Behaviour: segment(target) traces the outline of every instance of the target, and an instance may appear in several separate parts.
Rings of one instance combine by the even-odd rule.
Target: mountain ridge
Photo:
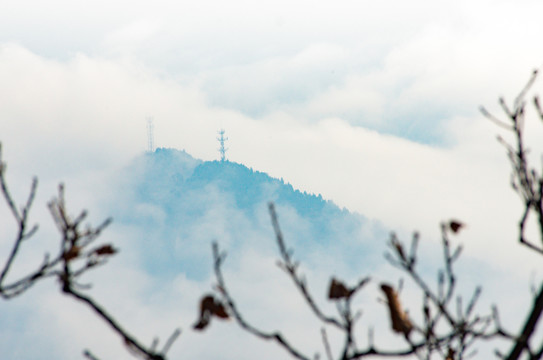
[[[360,253],[367,253],[374,238],[384,236],[383,228],[359,214],[350,212],[318,194],[311,194],[294,189],[291,184],[235,162],[227,161],[204,161],[196,159],[183,150],[159,148],[155,151],[138,157],[125,171],[131,180],[122,190],[127,192],[126,201],[120,202],[114,215],[121,223],[141,227],[147,238],[162,239],[152,243],[152,249],[143,237],[140,241],[146,249],[144,265],[151,273],[163,276],[174,276],[180,272],[198,278],[209,274],[210,266],[204,270],[197,268],[204,262],[209,262],[209,242],[218,241],[234,252],[245,247],[261,246],[260,239],[268,243],[274,236],[267,209],[268,202],[275,203],[282,231],[290,244],[300,252],[329,254],[341,248],[349,250],[342,257],[348,263],[356,260],[350,258],[352,248],[359,248]]]

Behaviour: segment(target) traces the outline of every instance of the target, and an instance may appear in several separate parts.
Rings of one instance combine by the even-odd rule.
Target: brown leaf
[[[207,318],[200,318],[198,322],[197,323],[193,325],[193,329],[198,330],[204,330],[209,324],[209,319]]]
[[[99,255],[112,255],[116,253],[117,251],[117,249],[113,248],[112,245],[108,244],[106,244],[97,249],[93,251],[94,254]]]
[[[200,315],[201,317],[207,313],[212,313],[215,306],[215,300],[213,296],[211,295],[207,295],[201,299],[200,306]]]
[[[465,224],[459,221],[455,220],[450,220],[449,225],[450,228],[452,232],[456,234],[457,233],[464,227],[465,227]]]
[[[330,284],[328,297],[329,299],[333,299],[348,298],[351,294],[351,293],[345,285],[340,281],[334,278],[333,277]]]
[[[200,316],[197,323],[192,327],[197,330],[202,330],[206,328],[209,324],[212,316],[215,316],[224,319],[230,318],[224,306],[220,301],[216,299],[211,295],[206,295],[201,299],[200,304]]]
[[[216,301],[213,310],[212,314],[220,318],[226,319],[229,318],[229,315],[228,315],[224,306],[222,303]]]
[[[81,248],[75,245],[73,245],[70,249],[63,254],[63,259],[68,262],[78,257],[80,252]]]
[[[407,337],[413,328],[413,326],[407,315],[403,310],[401,306],[397,292],[388,284],[381,284],[381,289],[385,294],[387,298],[387,303],[389,310],[392,326],[393,331],[399,333],[403,333]]]
[[[214,299],[212,295],[207,295],[201,299],[200,304],[200,312],[198,322],[192,327],[197,330],[201,330],[205,329],[208,325],[210,321],[212,310],[214,307]]]

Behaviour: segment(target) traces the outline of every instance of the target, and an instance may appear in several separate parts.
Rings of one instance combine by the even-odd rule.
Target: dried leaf
[[[202,298],[200,302],[200,316],[197,323],[192,327],[197,330],[202,330],[206,328],[209,324],[210,320],[213,315],[223,319],[228,319],[229,317],[224,306],[220,301],[215,299],[212,295],[207,295]]]
[[[228,315],[224,306],[222,303],[216,301],[213,310],[213,315],[217,316],[217,317],[225,319],[229,318],[229,315]]]
[[[465,224],[459,221],[455,220],[450,220],[449,225],[450,228],[452,232],[456,234],[457,233],[464,227],[465,227]]]
[[[214,307],[214,299],[212,295],[207,295],[201,299],[200,304],[200,313],[198,322],[192,327],[197,330],[201,330],[205,329],[208,325],[210,321],[212,310]]]
[[[74,245],[67,251],[63,254],[63,259],[68,262],[78,257],[81,249],[80,247]]]
[[[201,318],[206,313],[213,313],[213,312],[215,305],[215,300],[213,296],[212,295],[208,295],[204,297],[203,297],[200,304],[200,314]]]
[[[111,255],[115,254],[118,250],[114,248],[109,244],[106,244],[97,249],[93,251],[94,254],[99,255]]]
[[[401,306],[397,292],[388,284],[381,284],[381,289],[385,294],[387,298],[387,303],[391,319],[392,327],[393,331],[399,333],[404,333],[407,337],[413,328],[413,326],[407,315],[403,310]]]
[[[209,324],[209,319],[207,318],[200,318],[198,322],[197,323],[193,325],[193,329],[198,330],[204,330]]]
[[[330,284],[328,298],[330,299],[334,299],[347,298],[351,295],[351,291],[349,291],[347,287],[340,281],[334,278],[333,277]]]

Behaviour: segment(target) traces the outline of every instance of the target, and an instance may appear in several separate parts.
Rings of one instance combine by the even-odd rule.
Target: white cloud
[[[136,48],[147,47],[151,44],[148,43],[154,39],[160,31],[160,23],[147,20],[140,20],[125,25],[106,35],[104,41],[104,46],[107,48],[113,48],[114,53],[122,55],[123,54],[132,54]]]
[[[167,76],[203,83],[209,99],[219,106],[225,106],[252,115],[260,115],[279,110],[294,111],[298,117],[307,117],[315,121],[328,116],[340,116],[355,124],[365,124],[396,135],[416,137],[417,132],[438,126],[453,112],[470,113],[476,97],[520,77],[524,70],[540,63],[542,53],[531,38],[541,32],[541,23],[533,17],[542,7],[536,2],[516,2],[506,1],[491,5],[485,1],[455,3],[441,2],[411,2],[407,4],[390,1],[368,5],[350,1],[311,4],[301,1],[287,4],[279,2],[260,2],[258,7],[241,2],[160,2],[150,8],[143,3],[110,2],[96,3],[92,9],[59,1],[49,9],[60,9],[38,19],[15,3],[5,7],[5,34],[14,34],[0,39],[22,43],[34,51],[55,58],[68,59],[78,53],[111,58],[125,56],[157,69]],[[424,117],[415,128],[404,123],[417,116]],[[28,3],[40,15],[48,11],[36,3]],[[48,25],[43,32],[29,31],[34,23],[38,28],[43,22]],[[444,141],[438,132],[421,140]]]
[[[393,227],[411,228],[432,227],[440,220],[450,216],[481,214],[490,199],[512,199],[498,207],[513,209],[518,204],[507,188],[508,166],[494,140],[495,127],[479,116],[451,119],[446,129],[454,146],[438,149],[350,125],[343,120],[330,118],[311,125],[297,119],[285,112],[279,112],[257,121],[233,111],[208,107],[201,91],[161,79],[143,67],[132,63],[97,60],[80,55],[67,64],[43,59],[19,47],[11,45],[2,47],[1,68],[6,80],[0,89],[3,101],[0,106],[4,120],[1,126],[6,157],[20,168],[55,182],[75,177],[83,182],[90,170],[114,169],[145,149],[145,116],[154,114],[157,145],[184,148],[197,157],[211,159],[216,157],[215,131],[221,126],[227,127],[231,159],[289,180],[298,188],[321,194],[343,205],[379,219]]]
[[[40,252],[25,255],[23,268],[40,261],[54,231],[45,207],[58,181],[67,181],[70,205],[89,208],[93,217],[101,218],[103,199],[113,195],[106,180],[146,148],[145,117],[154,116],[157,146],[183,148],[198,158],[216,159],[216,131],[224,126],[230,139],[229,158],[293,183],[298,188],[312,192],[376,219],[404,234],[418,228],[430,245],[438,239],[438,221],[454,216],[469,224],[458,240],[464,243],[468,260],[503,269],[519,294],[527,288],[529,271],[538,271],[537,259],[515,242],[520,203],[508,186],[509,169],[503,150],[495,142],[494,133],[500,131],[476,113],[480,103],[499,115],[496,99],[501,93],[511,100],[543,57],[538,35],[542,33],[541,1],[394,2],[388,1],[366,5],[353,0],[330,3],[272,1],[255,3],[214,1],[158,2],[150,8],[142,2],[104,1],[89,7],[74,2],[4,1],[0,5],[0,135],[14,193],[21,200],[31,175],[39,175],[41,183],[34,219],[42,224]],[[111,238],[120,242],[124,263],[107,265],[119,272],[114,283],[105,272],[96,277],[96,295],[146,340],[158,334],[163,340],[177,324],[185,331],[171,353],[176,357],[199,357],[204,348],[212,359],[229,351],[235,359],[250,358],[263,347],[272,359],[285,357],[282,351],[249,337],[229,324],[216,324],[206,336],[194,335],[189,329],[196,313],[195,302],[212,281],[192,282],[181,277],[168,289],[157,289],[140,269],[140,255],[129,247],[133,229],[111,229]],[[75,319],[93,317],[75,303],[60,301],[58,295],[39,289],[34,294],[47,299],[21,341],[37,341],[44,335],[39,328],[55,319],[50,337],[38,344],[49,352],[62,352],[65,359],[77,357],[87,345],[105,358],[126,356],[121,344],[97,321],[84,330]],[[280,319],[275,323],[260,309],[277,306],[279,313],[295,315],[301,304],[282,292],[288,288],[266,252],[240,254],[228,274],[251,314],[278,327],[291,326]],[[0,249],[6,253],[13,229],[7,211],[1,210]],[[323,259],[322,268],[306,270],[319,291],[326,288],[325,273],[334,265]],[[541,132],[529,123],[527,133],[534,157],[542,152]],[[484,282],[491,298],[501,297],[502,283],[481,277],[469,281]],[[161,222],[164,215],[152,208],[139,208],[140,213]],[[321,346],[318,332],[314,340],[298,339],[308,348]],[[504,296],[505,310],[523,299]],[[409,141],[408,137],[440,144],[438,148]],[[23,308],[33,309],[33,297],[22,298]],[[232,344],[247,338],[247,347],[232,349]],[[378,321],[380,314],[367,313],[369,323]],[[262,297],[273,290],[282,300]],[[382,278],[393,273],[383,269]]]

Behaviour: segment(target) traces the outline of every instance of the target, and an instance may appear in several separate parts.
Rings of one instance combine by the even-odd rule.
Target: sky
[[[89,208],[94,220],[107,213],[103,200],[115,195],[108,181],[147,147],[146,118],[153,117],[156,146],[182,149],[202,160],[218,159],[217,130],[224,128],[228,137],[228,158],[292,183],[295,188],[318,194],[406,235],[417,229],[431,242],[438,238],[439,222],[455,216],[469,224],[462,236],[466,256],[507,272],[520,291],[529,292],[530,278],[539,278],[537,258],[516,244],[516,223],[521,210],[519,201],[509,186],[509,168],[504,149],[496,142],[496,134],[504,132],[479,114],[480,104],[500,116],[499,96],[512,100],[535,69],[543,65],[543,48],[539,46],[543,25],[538,16],[543,12],[543,3],[534,0],[408,1],[199,1],[93,1],[4,1],[0,2],[0,138],[14,196],[22,199],[34,174],[41,179],[34,218],[43,225],[43,236],[53,233],[44,205],[56,191],[56,183],[65,182],[75,208]],[[35,314],[43,322],[51,320],[46,303],[62,303],[66,311],[56,314],[58,333],[81,333],[72,345],[44,345],[54,350],[69,348],[63,356],[68,359],[86,341],[71,314],[85,314],[78,307],[43,288],[45,301]],[[126,291],[109,297],[117,310],[128,301],[135,308],[151,309],[154,300],[143,297],[149,283],[129,281],[135,275],[145,278],[126,255],[115,267],[126,284]],[[543,149],[543,129],[535,120],[525,125],[535,161]],[[191,288],[196,293],[209,289],[209,285],[180,279],[177,289]],[[163,325],[173,302],[162,310],[148,313],[150,321]],[[14,227],[1,227],[2,251],[7,248]],[[32,307],[32,297],[0,306]],[[499,281],[483,278],[491,293],[500,291]],[[100,295],[116,289],[112,283],[97,290]],[[543,81],[538,81],[532,91],[541,93]],[[112,229],[113,234],[125,234],[126,229]],[[199,351],[179,341],[180,348]],[[103,329],[98,322],[91,329]],[[38,327],[29,331],[41,335]]]

